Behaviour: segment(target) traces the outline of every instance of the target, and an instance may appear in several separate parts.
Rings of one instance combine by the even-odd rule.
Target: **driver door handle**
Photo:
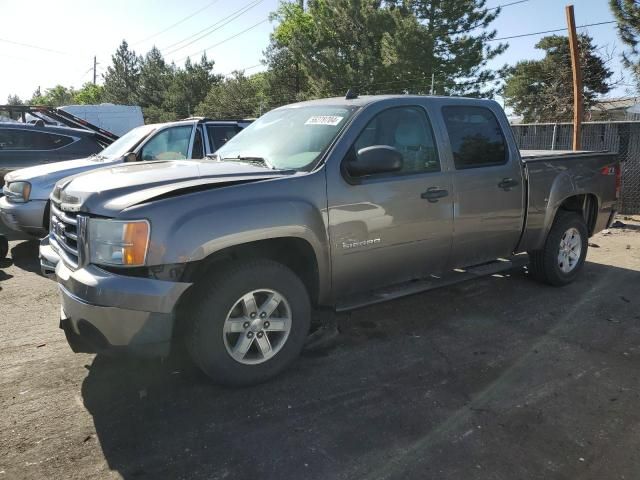
[[[498,187],[506,191],[510,191],[512,187],[519,185],[518,181],[511,178],[504,178],[498,183]]]
[[[436,203],[441,198],[448,196],[448,191],[439,187],[431,187],[421,194],[421,198],[427,200],[431,203]]]

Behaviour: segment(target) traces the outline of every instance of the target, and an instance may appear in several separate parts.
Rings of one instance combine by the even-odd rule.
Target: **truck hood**
[[[32,184],[31,199],[47,199],[57,182],[63,178],[91,170],[107,167],[122,162],[121,158],[97,160],[95,156],[80,159],[49,163],[16,170],[5,175],[5,181],[26,181]]]
[[[209,160],[185,160],[183,161],[159,161],[120,165],[80,174],[70,178],[65,178],[57,183],[53,195],[61,200],[65,209],[88,212],[98,215],[112,216],[129,207],[160,197],[172,196],[242,183],[254,182],[294,174],[294,171],[271,170],[265,167],[239,162],[221,162]]]

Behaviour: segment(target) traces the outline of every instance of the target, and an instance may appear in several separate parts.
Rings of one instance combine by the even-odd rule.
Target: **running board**
[[[518,255],[505,259],[499,259],[495,261],[462,269],[456,269],[439,276],[432,275],[431,277],[395,285],[357,295],[337,304],[335,310],[339,312],[356,309],[410,295],[415,294],[481,277],[495,274],[517,268],[521,268],[529,263],[528,255]]]

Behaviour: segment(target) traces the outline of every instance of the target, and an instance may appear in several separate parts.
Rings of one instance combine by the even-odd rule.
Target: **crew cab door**
[[[453,175],[454,205],[452,263],[454,267],[460,267],[474,265],[510,255],[517,244],[522,230],[524,209],[522,168],[518,154],[507,141],[504,128],[493,111],[485,106],[453,105],[442,107],[442,114],[451,149],[454,168]]]
[[[237,124],[217,124],[207,123],[206,126],[209,154],[213,153],[223,146],[224,144],[243,129]]]
[[[420,105],[408,105],[381,109],[377,105],[372,115],[361,120],[358,132],[342,162],[341,172],[335,172],[328,181],[328,218],[332,260],[333,288],[338,299],[360,292],[424,277],[431,273],[439,273],[447,266],[450,248],[452,229],[452,198],[450,174],[442,169],[434,135],[427,113]],[[376,145],[390,146],[401,152],[404,164],[400,171],[357,178],[351,178],[345,168],[346,162],[357,161],[357,153],[360,149]]]

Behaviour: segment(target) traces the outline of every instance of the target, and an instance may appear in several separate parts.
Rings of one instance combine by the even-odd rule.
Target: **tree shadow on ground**
[[[549,479],[575,477],[583,466],[577,458],[592,458],[640,425],[635,413],[628,414],[625,426],[615,419],[637,410],[632,394],[627,402],[618,391],[637,384],[636,362],[625,362],[621,354],[639,343],[637,292],[639,272],[589,263],[578,281],[560,289],[534,283],[521,272],[489,277],[355,311],[338,318],[339,336],[320,354],[304,354],[284,374],[262,385],[234,390],[214,385],[180,354],[164,362],[96,357],[82,386],[83,400],[92,417],[108,466],[126,479],[151,478],[467,478],[531,478],[547,471]],[[633,458],[611,466],[610,478],[640,467]],[[600,370],[607,364],[607,375],[600,377],[575,373]],[[619,399],[613,412],[609,399],[614,396]],[[587,446],[578,439],[593,438]],[[638,449],[639,441],[625,449]]]

